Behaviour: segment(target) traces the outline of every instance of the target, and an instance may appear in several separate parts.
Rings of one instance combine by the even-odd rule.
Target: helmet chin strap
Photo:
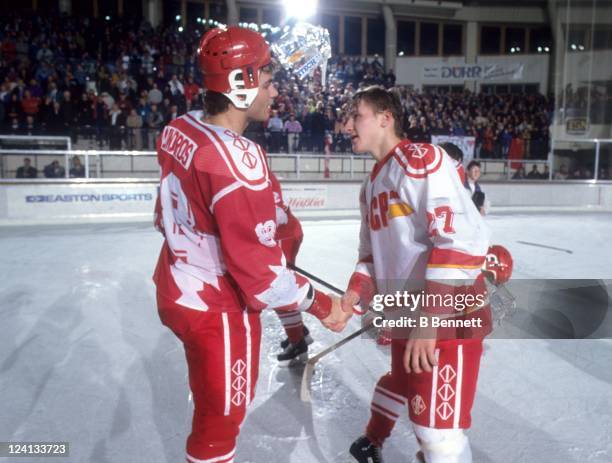
[[[228,78],[230,85],[231,91],[223,94],[239,109],[248,109],[256,98],[259,89],[258,87],[252,88],[245,88],[245,83],[244,78],[238,78],[239,75],[243,74],[242,69],[237,69],[230,72]]]

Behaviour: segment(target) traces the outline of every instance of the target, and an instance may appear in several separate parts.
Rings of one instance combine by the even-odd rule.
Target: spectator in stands
[[[158,87],[157,83],[153,83],[153,87],[152,88],[148,93],[147,100],[149,104],[150,105],[154,105],[152,104],[159,105],[163,100],[163,96],[162,92],[158,89]]]
[[[36,116],[39,111],[39,107],[41,103],[40,98],[32,96],[31,92],[28,90],[26,90],[21,101],[21,105],[23,113],[27,116]]]
[[[115,103],[112,107],[110,112],[108,121],[109,125],[109,134],[110,150],[120,150],[122,147],[122,141],[126,124],[126,119],[124,113],[120,110],[118,105]]]
[[[14,92],[9,95],[8,103],[6,105],[6,109],[5,111],[8,119],[12,121],[21,119],[22,115],[22,110],[21,105],[18,98],[18,93]]]
[[[481,175],[481,166],[480,162],[473,160],[468,164],[467,169],[465,186],[468,190],[476,207],[482,215],[485,215],[485,210],[484,206],[485,200],[485,195],[478,181]]]
[[[316,106],[316,110],[310,114],[310,123],[311,141],[313,150],[319,153],[323,153],[324,149],[324,139],[326,127],[327,126],[323,103],[319,102]]]
[[[179,112],[178,106],[175,104],[169,104],[169,100],[167,99],[166,98],[162,104],[163,112],[166,113],[166,118],[165,120],[166,124],[177,118],[181,115]]]
[[[549,180],[550,174],[549,168],[547,164],[546,165],[545,163],[543,172],[540,175],[540,179],[545,180]]]
[[[45,110],[46,114],[46,120],[45,122],[47,130],[51,135],[65,135],[66,124],[64,122],[61,111],[61,106],[59,102],[55,101],[45,100],[50,102],[50,108]]]
[[[513,130],[513,126],[506,126],[500,135],[500,141],[502,149],[502,157],[507,160],[509,151],[512,140]]]
[[[287,134],[287,140],[288,152],[291,154],[298,150],[299,144],[300,135],[302,131],[302,127],[299,121],[297,121],[295,113],[291,113],[289,120],[285,121],[284,129]]]
[[[566,164],[561,164],[559,168],[559,171],[554,174],[554,179],[557,180],[565,180],[569,178],[569,171]]]
[[[527,174],[526,178],[529,179],[540,179],[541,177],[541,175],[538,169],[538,166],[534,164],[532,167],[532,170]]]
[[[515,172],[512,177],[512,179],[519,180],[525,179],[526,177],[526,175],[525,168],[521,165]]]
[[[48,165],[44,167],[44,174],[46,178],[61,178],[65,177],[65,171],[64,167],[59,164],[59,161],[55,160]]]
[[[126,125],[128,129],[128,149],[133,150],[142,150],[142,134],[143,120],[141,116],[137,113],[136,109],[132,109],[129,114],[126,121]]]
[[[168,84],[169,91],[171,96],[171,100],[174,104],[179,105],[182,100],[184,100],[185,90],[183,84],[178,79],[178,75],[174,74]]]
[[[18,168],[16,172],[16,178],[37,178],[38,173],[36,168],[31,165],[31,159],[27,157],[23,159],[23,165]]]
[[[486,159],[494,157],[494,151],[495,133],[491,125],[488,125],[484,130],[483,139],[483,143],[482,147],[481,156]]]
[[[31,115],[27,115],[24,123],[19,132],[23,135],[33,136],[34,135],[39,135],[40,131],[39,125],[35,122],[35,118]]]
[[[71,167],[69,171],[69,176],[72,178],[84,178],[85,176],[85,168],[81,162],[80,158],[78,156],[74,156],[71,160]]]
[[[272,113],[266,127],[270,134],[270,153],[280,153],[281,135],[283,128],[283,121],[279,116],[277,110],[272,110]]]
[[[155,149],[156,143],[156,139],[159,132],[164,124],[164,119],[162,114],[158,110],[158,106],[155,104],[151,104],[151,109],[147,116],[146,121],[148,141],[148,145],[151,149]]]
[[[190,75],[187,80],[187,82],[184,86],[184,94],[187,106],[186,109],[188,112],[195,104],[195,100],[199,95],[200,91],[200,87],[194,82],[194,78]]]

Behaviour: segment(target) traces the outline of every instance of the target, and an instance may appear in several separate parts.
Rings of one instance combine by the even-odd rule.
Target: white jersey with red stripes
[[[158,140],[158,159],[162,172],[156,215],[159,228],[163,230],[165,240],[154,276],[158,293],[182,306],[204,311],[210,310],[227,312],[244,310],[283,309],[307,309],[302,305],[311,305],[307,296],[310,286],[306,279],[287,269],[282,250],[275,239],[277,215],[273,188],[263,149],[257,144],[226,128],[203,123],[201,111],[194,111],[181,116],[165,127]]]
[[[429,282],[444,280],[473,280],[479,275],[488,249],[490,232],[459,178],[453,159],[438,146],[427,144],[414,144],[404,139],[389,152],[385,158],[378,162],[362,186],[360,201],[362,221],[360,235],[359,259],[354,277],[373,279],[379,294],[390,294],[396,291],[425,289]]]

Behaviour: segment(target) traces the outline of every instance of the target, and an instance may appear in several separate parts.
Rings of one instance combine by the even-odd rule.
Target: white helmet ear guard
[[[255,99],[259,90],[258,86],[252,88],[248,88],[244,79],[244,73],[242,69],[235,69],[228,74],[228,79],[231,90],[229,92],[223,93],[238,109],[248,109]],[[246,68],[247,73],[253,73],[252,67]],[[255,81],[254,75],[250,75],[249,78],[251,82]]]

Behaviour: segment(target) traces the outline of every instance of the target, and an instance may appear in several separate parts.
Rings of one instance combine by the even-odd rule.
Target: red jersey
[[[194,111],[176,119],[166,126],[158,139],[158,160],[161,167],[161,181],[155,221],[163,231],[165,238],[154,277],[158,293],[180,305],[198,310],[230,311],[274,309],[307,310],[314,299],[312,288],[306,279],[287,269],[282,251],[275,238],[277,225],[273,178],[267,166],[264,150],[257,144],[228,129],[202,122],[202,111]]]

